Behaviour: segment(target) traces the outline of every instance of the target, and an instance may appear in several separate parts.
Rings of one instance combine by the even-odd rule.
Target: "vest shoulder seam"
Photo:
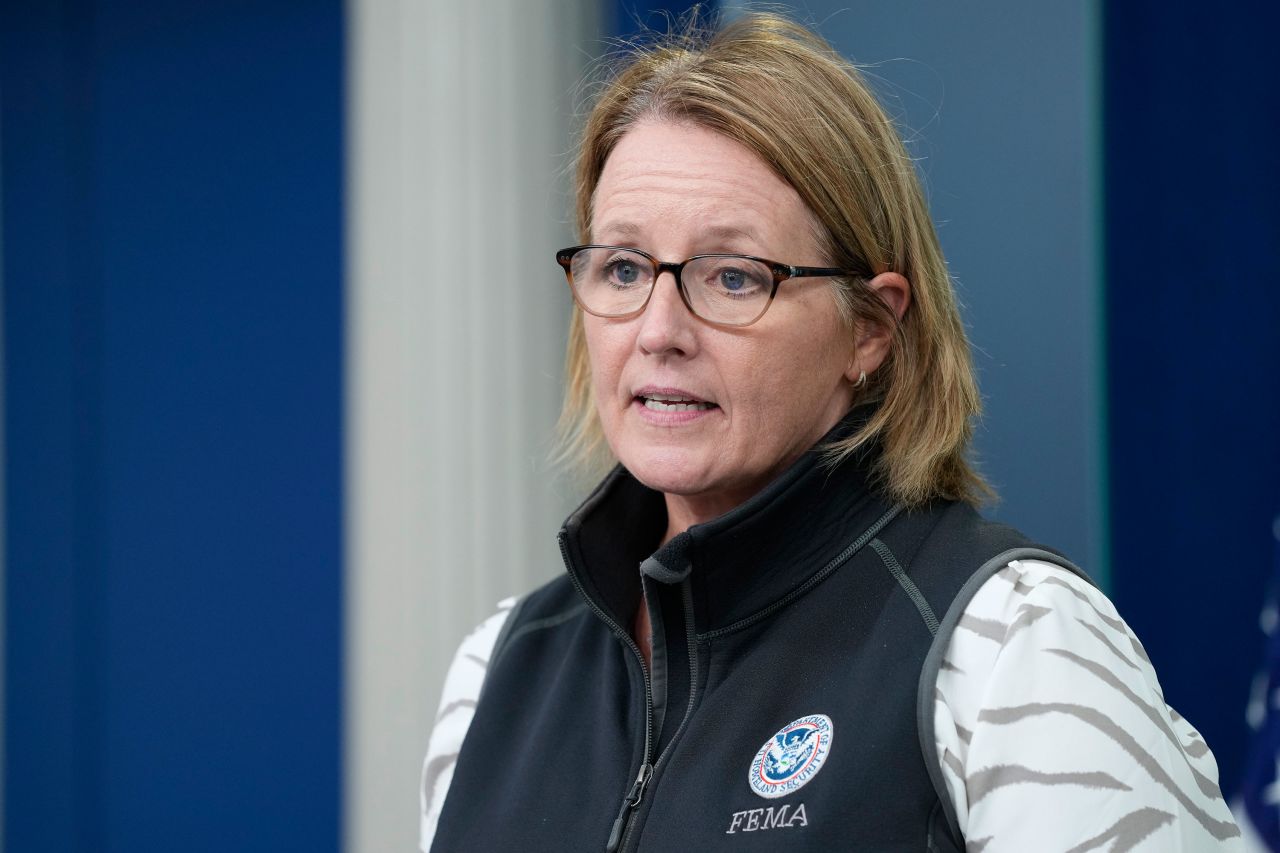
[[[956,595],[939,625],[921,670],[917,693],[917,724],[920,746],[930,780],[938,796],[953,841],[963,850],[964,838],[938,756],[934,723],[934,706],[936,683],[952,636],[966,608],[983,584],[1012,561],[1033,559],[1047,562],[1072,572],[1092,584],[1092,581],[1084,571],[1061,555],[1044,549],[1032,547],[1017,547],[1005,551],[989,559],[969,578]]]
[[[889,547],[879,537],[870,542],[871,547],[875,551],[886,568],[894,578],[900,587],[913,602],[931,636],[937,636],[939,622],[933,610],[918,587],[907,574]]]
[[[522,609],[529,599],[529,595],[525,595],[516,600],[496,638],[490,655],[489,662],[477,701],[482,698],[491,674],[496,668],[503,653],[517,640],[530,633],[557,626],[572,619],[585,609],[586,605],[578,602],[555,614],[519,624]]]

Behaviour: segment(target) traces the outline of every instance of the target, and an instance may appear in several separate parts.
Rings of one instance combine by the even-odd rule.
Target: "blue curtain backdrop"
[[[1244,713],[1251,673],[1263,655],[1255,626],[1271,563],[1271,521],[1280,503],[1280,374],[1280,169],[1274,151],[1280,104],[1273,61],[1276,8],[1259,2],[1225,6],[1138,1],[1106,4],[1105,105],[1107,302],[1113,590],[1117,606],[1147,645],[1171,704],[1201,729],[1219,761],[1223,791],[1230,796],[1240,781],[1245,740]]]
[[[4,826],[6,849],[14,853],[337,850],[340,807],[340,495],[343,46],[342,5],[334,0],[206,0],[201,3],[13,0],[0,9],[0,180],[3,188],[6,573]]]

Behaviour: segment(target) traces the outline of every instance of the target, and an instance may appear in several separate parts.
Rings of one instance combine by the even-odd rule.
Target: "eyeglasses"
[[[660,262],[650,255],[637,249],[613,246],[587,245],[562,249],[556,253],[557,263],[563,268],[577,303],[586,312],[599,317],[618,319],[630,318],[643,313],[661,273],[670,272],[675,277],[682,300],[692,314],[714,325],[738,327],[750,325],[760,319],[771,304],[781,283],[792,278],[838,276],[868,276],[867,270],[793,266],[753,256],[732,254],[711,254],[697,255],[679,263]]]

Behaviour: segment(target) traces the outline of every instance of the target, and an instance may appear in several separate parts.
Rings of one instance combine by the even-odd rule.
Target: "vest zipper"
[[[628,631],[621,628],[586,592],[572,567],[564,534],[560,533],[558,542],[563,560],[575,589],[591,610],[629,647],[639,663],[643,678],[645,693],[645,734],[641,768],[637,778],[625,796],[606,845],[606,853],[616,853],[632,813],[642,800],[644,792],[654,768],[652,759],[653,721],[653,701],[651,677],[640,648]]]
[[[687,578],[681,582],[682,599],[686,632],[686,645],[689,662],[690,678],[689,698],[684,716],[672,737],[654,763],[653,770],[657,769],[678,741],[692,714],[697,695],[698,668],[695,644],[696,636],[694,629],[692,591],[691,582]],[[625,833],[621,847],[622,853],[631,849],[630,841],[636,827],[630,823],[630,814],[640,803],[649,780],[653,774],[652,770],[644,785],[640,786],[635,802],[629,810],[624,809],[620,817],[627,817],[623,822]],[[616,853],[612,849],[605,853]]]
[[[631,812],[638,806],[643,797],[644,791],[653,772],[653,766],[646,762],[642,765],[638,776],[624,800],[618,815],[613,824],[606,846],[606,853],[616,853],[621,843],[624,830],[628,825]]]
[[[589,607],[632,651],[640,665],[645,689],[645,734],[642,764],[638,775],[624,798],[606,844],[606,853],[615,853],[626,848],[626,844],[631,838],[631,819],[642,800],[653,774],[679,738],[691,715],[697,694],[697,665],[691,584],[687,578],[682,583],[682,594],[690,672],[689,698],[684,717],[666,748],[656,761],[652,759],[653,737],[653,702],[651,677],[640,648],[628,631],[621,628],[586,592],[572,567],[564,534],[557,537],[561,555],[575,589]]]

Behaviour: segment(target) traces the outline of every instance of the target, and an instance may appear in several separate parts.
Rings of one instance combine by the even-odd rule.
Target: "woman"
[[[638,53],[603,92],[585,127],[575,187],[581,244],[557,253],[578,305],[570,335],[566,424],[578,458],[605,452],[619,463],[567,522],[559,535],[567,573],[489,620],[465,642],[450,674],[423,775],[424,851],[799,850],[1222,850],[1239,836],[1217,789],[1214,759],[1195,731],[1165,705],[1144,652],[1105,598],[1065,559],[979,517],[971,507],[989,490],[964,459],[979,401],[951,285],[914,172],[895,130],[855,71],[814,34],[777,17],[749,14],[704,41],[685,39]]]

